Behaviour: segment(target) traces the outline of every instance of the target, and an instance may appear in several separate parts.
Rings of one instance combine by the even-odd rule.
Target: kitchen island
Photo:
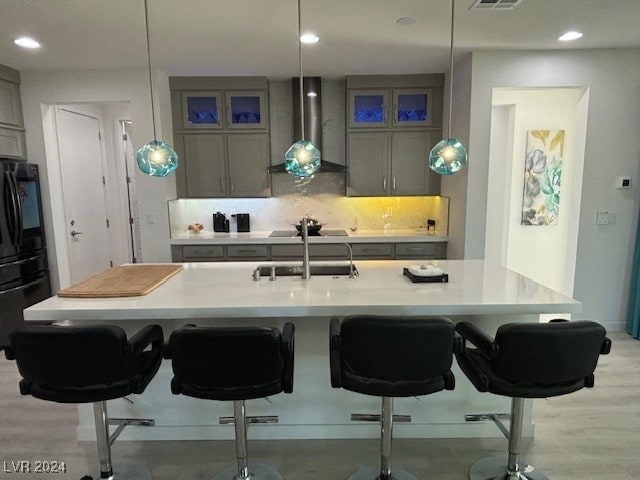
[[[296,325],[296,360],[293,393],[247,402],[248,415],[279,415],[280,424],[251,426],[251,438],[376,438],[380,428],[375,424],[350,422],[350,413],[377,413],[380,399],[331,388],[328,355],[329,318],[358,314],[397,315],[447,315],[455,321],[472,321],[491,333],[502,323],[536,321],[541,313],[564,315],[580,311],[580,303],[503,267],[479,260],[433,261],[449,275],[449,283],[413,283],[401,273],[410,261],[359,261],[355,263],[361,275],[353,279],[343,276],[316,276],[307,281],[295,276],[252,280],[252,271],[259,263],[185,263],[183,271],[146,296],[104,299],[52,298],[24,310],[25,321],[45,320],[64,321],[74,324],[110,323],[122,326],[130,334],[147,324],[160,323],[167,338],[173,329],[187,323],[202,325],[263,325],[281,327],[288,320]],[[233,427],[218,425],[218,417],[232,415],[232,402],[213,402],[171,395],[169,385],[172,371],[169,362],[165,362],[143,395],[108,402],[111,416],[154,418],[157,426],[150,428],[129,428],[122,438],[140,439],[232,439]],[[476,392],[455,364],[456,389],[422,397],[397,399],[395,413],[412,415],[412,423],[396,425],[394,435],[398,437],[458,437],[499,436],[493,424],[463,422],[465,413],[509,412],[509,399]],[[94,435],[91,405],[80,405],[79,439],[92,439]],[[525,418],[525,435],[533,435],[530,401]]]

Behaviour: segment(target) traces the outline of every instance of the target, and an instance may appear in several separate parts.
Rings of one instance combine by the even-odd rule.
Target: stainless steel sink
[[[281,276],[301,276],[303,272],[303,267],[296,265],[261,265],[257,267],[260,277],[270,277],[273,268],[276,277]],[[310,269],[311,275],[334,275],[338,276],[343,275],[349,276],[351,271],[351,265],[310,265]],[[353,269],[355,275],[359,274],[354,264]]]

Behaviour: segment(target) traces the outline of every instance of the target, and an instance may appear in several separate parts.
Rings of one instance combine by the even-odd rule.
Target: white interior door
[[[67,245],[69,253],[71,276],[72,283],[76,283],[110,267],[110,253],[104,192],[102,151],[98,118],[81,113],[71,111],[66,108],[56,107],[56,121],[59,153],[67,233]]]

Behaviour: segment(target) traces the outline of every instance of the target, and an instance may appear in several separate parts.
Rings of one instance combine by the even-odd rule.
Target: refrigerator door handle
[[[7,171],[3,173],[5,178],[4,185],[4,195],[6,207],[7,225],[11,238],[12,245],[16,246],[17,234],[17,222],[16,213],[17,215],[16,197],[14,193],[14,184],[10,172]]]
[[[16,176],[14,172],[9,172],[13,183],[13,189],[15,197],[16,215],[16,241],[15,245],[17,246],[23,243],[24,238],[23,231],[23,221],[22,202],[19,195],[19,188]]]
[[[0,290],[0,295],[2,295],[11,292],[17,291],[24,290],[41,283],[46,279],[46,275],[43,275],[36,280],[20,286],[5,290]]]

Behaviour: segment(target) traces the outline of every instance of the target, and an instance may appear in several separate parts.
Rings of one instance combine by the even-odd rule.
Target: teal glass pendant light
[[[156,130],[154,104],[153,86],[151,64],[149,35],[148,18],[148,11],[147,0],[144,0],[145,14],[145,23],[149,80],[151,96],[151,103],[152,117],[154,140],[145,145],[136,152],[135,158],[139,169],[147,175],[159,177],[165,177],[177,169],[178,165],[178,156],[172,146],[165,142],[157,139]]]
[[[304,139],[304,106],[303,83],[302,52],[302,45],[300,40],[301,32],[301,11],[300,0],[298,0],[298,39],[299,61],[299,76],[301,128],[301,139],[292,144],[285,154],[285,170],[290,174],[299,178],[310,178],[320,169],[321,163],[321,154],[319,149],[311,142]]]
[[[429,153],[428,158],[428,164],[431,169],[437,173],[443,175],[450,175],[459,171],[467,165],[468,161],[468,156],[467,151],[462,143],[451,135],[452,123],[453,74],[454,23],[455,0],[451,1],[451,30],[450,53],[449,92],[449,107],[448,130],[447,137],[436,144]]]
[[[308,178],[312,176],[319,170],[321,163],[321,156],[320,151],[312,142],[303,139],[292,144],[285,154],[285,170],[290,174],[296,177],[304,178]]]

